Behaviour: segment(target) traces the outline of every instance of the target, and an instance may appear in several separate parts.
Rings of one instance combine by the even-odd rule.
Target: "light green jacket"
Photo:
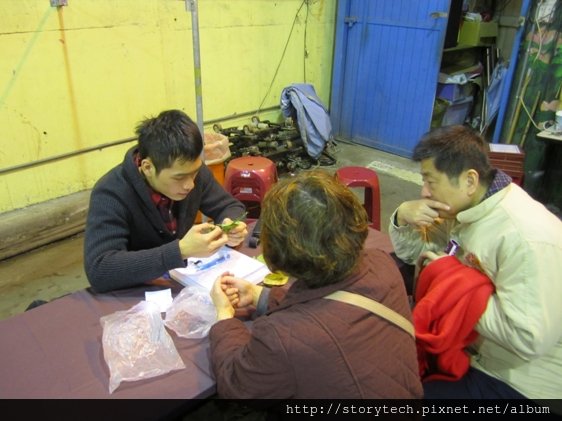
[[[512,183],[476,206],[459,213],[455,221],[448,221],[432,227],[429,233],[429,242],[424,243],[419,231],[409,226],[399,227],[394,225],[394,213],[391,218],[389,233],[397,256],[413,265],[423,250],[443,251],[450,238],[456,240],[462,248],[457,255],[463,263],[480,268],[492,280],[496,289],[476,327],[480,335],[479,339],[473,347],[471,365],[508,384],[525,396],[532,399],[562,399],[562,222],[541,204],[533,199],[520,187]]]

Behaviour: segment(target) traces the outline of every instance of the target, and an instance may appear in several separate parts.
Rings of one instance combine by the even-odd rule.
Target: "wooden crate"
[[[490,144],[489,160],[492,166],[503,171],[507,174],[512,177],[514,183],[522,186],[524,174],[524,163],[525,153],[517,145],[503,144]]]

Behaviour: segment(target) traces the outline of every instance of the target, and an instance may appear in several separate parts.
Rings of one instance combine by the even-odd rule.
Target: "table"
[[[209,360],[209,339],[187,339],[176,336],[174,332],[168,329],[187,368],[153,378],[134,382],[122,382],[113,393],[109,394],[109,370],[103,358],[101,317],[119,310],[126,310],[143,300],[145,291],[171,288],[174,297],[183,287],[171,279],[158,285],[121,290],[98,295],[89,289],[81,290],[0,322],[0,398],[6,398],[121,399],[168,399],[167,404],[173,409],[192,399],[205,399],[215,394],[215,384]],[[386,234],[370,229],[366,248],[379,248],[391,253],[392,246]],[[240,251],[253,256],[259,254],[261,250],[249,248],[247,239]],[[144,408],[143,415],[147,415]]]
[[[535,198],[553,209],[555,213],[559,213],[562,208],[562,192],[560,188],[560,180],[562,176],[562,170],[561,166],[562,158],[562,132],[554,132],[551,130],[545,130],[537,133],[537,138],[546,143],[543,153],[544,161],[534,174],[533,184],[529,184],[529,190],[536,186],[534,191],[529,191]]]
[[[543,130],[537,134],[537,137],[548,140],[562,143],[562,133],[556,133],[551,131],[545,130]]]

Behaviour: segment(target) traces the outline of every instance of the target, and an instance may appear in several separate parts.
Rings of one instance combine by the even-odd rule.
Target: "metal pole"
[[[191,11],[192,23],[192,40],[193,48],[194,70],[195,91],[196,97],[196,104],[197,124],[204,142],[203,112],[202,97],[201,69],[199,35],[198,15],[197,0],[185,0],[186,10]],[[202,161],[205,162],[205,152],[203,147],[200,157]],[[202,223],[207,222],[208,218],[206,215],[202,214]]]
[[[194,70],[196,104],[197,124],[202,136],[204,136],[203,119],[202,91],[201,74],[200,48],[199,39],[198,10],[196,0],[185,0],[186,10],[191,12],[192,22],[192,40],[193,48]],[[202,153],[202,158],[204,161],[204,150]]]

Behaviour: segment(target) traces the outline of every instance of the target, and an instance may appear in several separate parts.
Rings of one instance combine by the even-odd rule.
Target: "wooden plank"
[[[90,190],[87,190],[24,208],[0,214],[0,261],[84,231],[86,218],[89,202]]]

